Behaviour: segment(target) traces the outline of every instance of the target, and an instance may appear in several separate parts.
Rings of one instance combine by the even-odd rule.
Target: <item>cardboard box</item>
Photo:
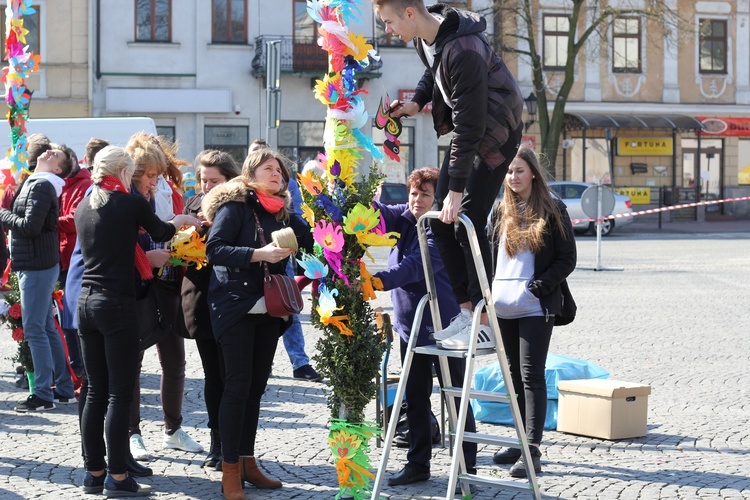
[[[611,440],[639,437],[647,435],[647,401],[651,390],[650,386],[612,380],[594,379],[585,379],[581,380],[562,380],[558,382],[559,397],[558,401],[559,407],[557,431]]]

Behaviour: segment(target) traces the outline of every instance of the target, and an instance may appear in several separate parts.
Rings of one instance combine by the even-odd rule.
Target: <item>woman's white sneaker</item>
[[[150,459],[150,455],[146,448],[141,435],[139,434],[133,434],[130,438],[129,444],[131,453],[134,459],[140,461],[145,461]]]
[[[467,328],[470,327],[472,319],[471,311],[467,309],[461,308],[459,314],[452,319],[448,327],[434,333],[433,336],[434,340],[441,341],[448,339],[457,335]]]
[[[164,433],[163,446],[166,450],[166,448],[176,449],[188,452],[199,453],[204,451],[203,447],[195,441],[181,428],[180,428],[171,435]]]

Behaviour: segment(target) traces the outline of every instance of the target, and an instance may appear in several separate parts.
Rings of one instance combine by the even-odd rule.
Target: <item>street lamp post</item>
[[[528,121],[525,122],[525,129],[528,130],[530,126],[534,124],[536,120],[536,116],[538,109],[538,103],[536,95],[532,91],[524,101],[528,115]]]

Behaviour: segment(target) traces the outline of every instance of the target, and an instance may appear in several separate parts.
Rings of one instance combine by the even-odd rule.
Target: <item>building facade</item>
[[[636,15],[623,15],[610,24],[602,36],[592,36],[578,57],[575,72],[575,82],[566,106],[566,126],[555,172],[557,178],[593,182],[603,179],[633,196],[634,204],[655,204],[661,187],[665,188],[670,202],[730,198],[750,195],[750,0],[664,0],[664,5],[677,11],[681,17],[680,21]],[[547,98],[553,103],[561,84],[570,11],[569,1],[561,0],[535,0],[535,35],[545,73]],[[524,94],[533,91],[531,63],[523,58],[514,58],[513,64]],[[750,219],[750,204],[742,202],[710,206],[707,210]],[[643,0],[606,0],[605,4],[617,8],[645,8]],[[597,12],[589,10],[579,21],[579,34],[592,23]],[[538,132],[538,125],[531,127],[528,133]]]
[[[30,50],[41,55],[40,68],[27,80],[27,85],[33,92],[29,110],[31,118],[91,117],[91,87],[89,33],[90,26],[89,9],[89,0],[35,0],[32,5],[36,12],[23,18],[24,26],[29,32],[25,37]],[[0,10],[0,22],[3,27],[2,51],[5,61],[5,8]]]

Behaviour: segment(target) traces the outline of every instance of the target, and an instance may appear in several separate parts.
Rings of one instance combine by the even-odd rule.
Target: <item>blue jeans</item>
[[[309,358],[305,351],[305,342],[302,327],[298,315],[292,315],[292,325],[285,331],[282,337],[284,346],[294,370],[309,364]],[[295,276],[293,258],[290,258],[287,265],[287,275],[293,278]]]
[[[74,398],[74,388],[67,364],[63,344],[53,319],[52,294],[59,272],[59,267],[55,266],[45,270],[25,270],[17,272],[19,285],[24,336],[29,345],[34,363],[35,393],[38,397],[46,401],[53,401],[53,384],[61,397]]]

